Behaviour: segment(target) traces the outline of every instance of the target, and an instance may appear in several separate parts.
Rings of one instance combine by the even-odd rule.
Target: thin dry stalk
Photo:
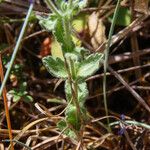
[[[137,37],[137,33],[136,32],[132,34],[134,35],[131,36],[131,42],[132,52],[134,53],[135,52],[139,52],[139,46]],[[131,15],[132,18],[130,19],[134,20],[135,18],[136,12],[134,10],[134,3],[135,2],[131,1],[131,9],[132,17]],[[138,55],[137,57],[133,57],[133,60],[134,66],[139,66],[140,64],[140,58]],[[142,76],[141,69],[137,69],[139,70],[136,70],[135,74],[137,79],[141,77]]]
[[[150,107],[149,106],[144,100],[134,89],[130,87],[128,83],[123,79],[121,75],[116,72],[109,66],[108,68],[111,73],[123,84],[126,88],[137,100],[150,114]]]
[[[8,129],[10,142],[11,148],[11,150],[14,150],[12,139],[13,139],[11,125],[10,117],[8,105],[7,100],[7,96],[6,95],[7,93],[6,88],[5,86],[2,93],[3,97],[4,105],[6,117]],[[1,52],[0,54],[0,71],[1,83],[3,81],[4,77],[3,70],[2,61]]]

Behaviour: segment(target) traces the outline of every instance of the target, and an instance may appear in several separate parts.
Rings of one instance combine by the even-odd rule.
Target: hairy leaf
[[[65,65],[63,60],[58,57],[46,56],[48,57],[45,57],[42,59],[43,63],[50,74],[56,77],[61,78],[66,78],[68,77],[67,72],[65,68]]]
[[[77,85],[78,91],[77,89],[78,95],[78,100],[81,106],[82,105],[83,106],[85,101],[88,96],[88,91],[86,82],[81,82],[83,83],[78,83]],[[67,100],[70,101],[71,100],[73,95],[71,89],[68,79],[65,83],[65,91]]]
[[[57,21],[57,25],[56,23],[55,31],[53,32],[57,40],[61,45],[62,46],[63,44],[63,49],[66,49],[64,45],[64,32],[63,25],[63,21],[64,20],[60,19],[58,20]]]
[[[80,122],[80,117],[82,116],[78,116],[77,110],[76,106],[73,105],[69,105],[66,110],[65,114],[67,123],[71,124],[76,130],[79,130],[81,125]]]
[[[72,94],[72,93],[69,81],[67,80],[66,79],[65,85],[65,89],[66,99],[69,101],[71,101],[73,95]]]
[[[52,15],[48,15],[50,16],[46,18],[39,16],[36,17],[39,19],[39,23],[41,26],[43,28],[50,32],[51,31],[53,31],[57,23],[57,16],[53,14],[50,14]]]
[[[87,2],[87,0],[81,0],[83,1],[79,0],[74,0],[73,2],[72,11],[72,15],[76,15],[78,13],[86,6]]]
[[[86,82],[81,82],[83,83],[79,83],[78,86],[78,102],[79,100],[81,106],[81,104],[84,105],[85,101],[88,96],[89,92],[88,91]]]
[[[64,129],[64,133],[65,134],[69,137],[75,139],[76,137],[76,133],[75,135],[74,131],[70,130],[72,129],[66,128],[67,126],[67,122],[66,124],[65,120],[62,120],[57,123],[57,127],[62,131],[63,131]],[[65,131],[64,128],[65,129],[66,129]]]
[[[90,76],[96,72],[99,68],[100,64],[100,60],[101,62],[103,58],[103,54],[97,53],[95,53],[88,56],[88,57],[79,64],[79,66],[78,70],[77,75],[79,78],[83,78],[84,79]]]

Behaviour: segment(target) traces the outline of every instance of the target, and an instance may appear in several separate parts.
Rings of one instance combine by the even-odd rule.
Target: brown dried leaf
[[[89,17],[88,24],[89,32],[91,40],[91,43],[95,50],[96,49],[101,45],[99,44],[101,44],[106,41],[105,31],[105,27],[101,19],[99,19],[98,14],[99,13],[93,12]]]

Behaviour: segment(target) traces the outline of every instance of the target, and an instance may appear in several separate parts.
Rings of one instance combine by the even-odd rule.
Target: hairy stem
[[[71,20],[70,20],[66,17],[64,17],[63,21],[64,33],[65,31],[64,35],[65,34],[64,40],[65,38],[64,42],[66,43],[67,47],[67,51],[70,52],[72,51],[73,45],[71,34],[72,30],[71,32],[71,25],[70,24]]]
[[[73,83],[72,75],[70,71],[69,66],[65,57],[65,66],[68,73],[68,78],[72,93],[73,101],[73,102],[77,109],[77,115],[80,116],[81,116],[81,112],[80,107],[78,101],[78,97],[77,93],[78,95],[77,90],[77,86],[76,88],[74,81]],[[71,69],[72,71],[72,68]]]

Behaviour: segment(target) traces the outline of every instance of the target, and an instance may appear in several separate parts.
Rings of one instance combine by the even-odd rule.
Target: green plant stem
[[[76,74],[76,73],[74,61],[71,59],[70,58],[70,62],[71,66],[70,64],[71,70],[72,72],[71,73],[72,77],[71,75],[71,80],[73,85],[73,89],[72,87],[75,97],[75,103],[77,110],[77,115],[80,116],[81,124],[83,123],[82,113],[80,107],[78,97],[78,85],[77,81],[72,78],[77,75]]]
[[[120,4],[121,0],[118,0],[115,10],[113,17],[112,23],[110,29],[109,34],[108,41],[106,49],[104,53],[105,54],[104,67],[104,71],[103,86],[103,90],[104,96],[103,94],[104,98],[104,105],[106,113],[106,116],[108,116],[107,100],[106,89],[107,79],[106,75],[108,63],[108,58],[110,47],[112,36],[114,29],[116,21],[118,15],[119,7],[120,9]],[[107,122],[109,126],[109,118],[107,118]],[[111,128],[109,127],[110,132],[111,132]]]
[[[65,57],[64,55],[65,65],[66,69],[68,73],[68,78],[72,93],[73,97],[73,102],[77,109],[77,115],[80,116],[81,116],[80,106],[79,105],[78,100],[78,96],[76,90],[77,90],[73,82],[72,76],[70,71],[69,66]],[[73,87],[72,85],[73,83]],[[72,71],[72,68],[71,69]]]
[[[70,23],[71,21],[66,17],[64,17],[63,21],[64,33],[65,31],[64,35],[65,33],[65,38],[64,36],[65,40],[64,42],[66,43],[67,47],[67,51],[70,51],[68,52],[72,51],[72,45],[73,43],[72,42],[71,31],[72,33]]]
[[[78,92],[77,94],[78,88],[77,90],[78,86],[77,88],[76,83],[74,83],[73,78],[72,74],[73,76],[75,73],[74,63],[73,60],[70,59],[69,62],[70,62],[70,66],[68,63],[65,57],[65,54],[63,54],[63,55],[65,62],[65,66],[68,73],[69,81],[69,82],[73,96],[73,100],[75,107],[76,105],[77,111],[77,115],[80,116],[81,116],[80,119],[81,117],[81,121],[82,123],[82,115],[78,101]],[[70,20],[66,17],[64,15],[63,24],[64,29],[65,33],[64,31],[66,46],[67,44],[67,51],[72,51],[72,43],[73,45],[72,41],[71,32]],[[70,3],[72,2],[71,0]]]
[[[126,120],[122,122],[126,123],[130,125],[133,125],[140,126],[146,129],[150,130],[150,125],[143,123],[135,121],[127,120]],[[120,121],[116,121],[111,123],[108,125],[112,126],[120,124]]]
[[[33,7],[34,4],[32,2],[29,7],[28,13],[27,14],[22,28],[18,39],[16,45],[14,49],[14,51],[11,58],[8,69],[7,70],[3,81],[0,89],[0,97],[2,94],[2,92],[5,85],[9,76],[10,72],[12,67],[18,51],[19,49],[19,47],[21,43],[21,41],[25,32],[25,30],[29,20],[29,18],[31,14]]]
[[[59,11],[55,6],[52,1],[53,0],[45,0],[45,1],[47,5],[51,11],[59,16],[61,16],[61,13]]]
[[[70,0],[69,3],[70,9],[72,7],[73,1],[74,0]]]

